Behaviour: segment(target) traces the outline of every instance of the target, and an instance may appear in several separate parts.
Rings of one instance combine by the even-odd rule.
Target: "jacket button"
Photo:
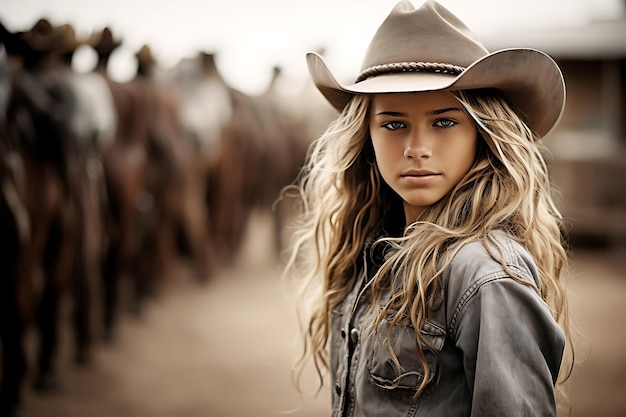
[[[343,339],[347,338],[346,337],[346,332],[344,328],[342,328],[340,332],[342,340]]]
[[[341,387],[339,383],[336,383],[335,386],[335,391],[337,395],[340,395],[341,393]]]
[[[356,344],[359,338],[359,331],[355,328],[353,328],[350,333],[351,340],[353,344]]]

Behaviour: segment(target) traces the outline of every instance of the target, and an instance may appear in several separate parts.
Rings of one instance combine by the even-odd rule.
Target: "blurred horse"
[[[106,84],[113,103],[115,124],[113,139],[102,151],[102,163],[106,193],[106,206],[102,213],[106,238],[103,256],[102,279],[104,296],[103,303],[103,335],[106,340],[112,340],[118,313],[122,282],[126,278],[130,279],[135,301],[134,309],[138,309],[139,294],[145,285],[145,278],[139,275],[138,265],[142,240],[142,224],[152,207],[151,197],[145,192],[148,160],[149,97],[145,94],[143,86],[132,83],[120,83],[110,78],[108,71],[108,64],[111,54],[121,45],[121,41],[113,39],[113,34],[109,28],[105,28],[102,32],[93,34],[87,43],[97,52],[98,62],[94,71]]]
[[[72,300],[89,297],[82,290],[85,286],[78,283],[86,278],[77,267],[77,237],[81,230],[80,189],[73,180],[80,174],[81,161],[75,134],[71,129],[70,120],[73,102],[71,91],[59,76],[69,27],[54,28],[42,18],[30,31],[15,35],[3,30],[3,41],[13,56],[9,72],[4,74],[3,83],[10,86],[2,137],[2,207],[0,220],[8,233],[2,235],[0,246],[6,250],[1,258],[3,270],[9,271],[9,276],[3,281],[1,321],[3,350],[3,377],[0,392],[0,408],[10,416],[19,403],[21,386],[27,367],[25,336],[32,321],[36,321],[39,339],[36,372],[36,387],[43,389],[53,386],[56,381],[55,363],[63,304],[73,285],[77,291]],[[88,346],[84,328],[77,327],[77,358],[86,358]],[[75,302],[75,324],[85,324],[85,311]]]
[[[330,106],[309,79],[303,87],[298,87],[296,82],[285,77],[281,68],[277,66],[273,68],[273,76],[266,90],[261,94],[260,99],[265,102],[267,107],[272,108],[276,119],[281,126],[281,130],[286,134],[285,142],[289,148],[282,157],[285,158],[284,174],[276,184],[277,188],[272,191],[278,198],[274,205],[275,215],[275,225],[276,249],[281,250],[284,246],[283,240],[288,231],[286,226],[294,209],[293,205],[298,200],[293,200],[288,188],[296,178],[306,159],[306,155],[313,140],[322,133],[337,114],[335,110]]]
[[[206,181],[200,174],[200,159],[197,154],[192,141],[184,132],[179,115],[180,98],[177,90],[167,82],[159,78],[157,72],[158,66],[148,46],[144,45],[137,53],[138,69],[137,74],[132,82],[143,87],[149,103],[148,114],[148,164],[146,190],[152,197],[154,204],[150,223],[146,225],[141,257],[146,260],[142,275],[152,277],[152,285],[156,279],[166,277],[171,271],[172,263],[179,254],[178,244],[182,241],[197,277],[202,281],[207,280],[210,268],[207,212],[204,208],[203,192],[206,188]]]
[[[240,206],[235,199],[221,198],[219,208],[215,200],[217,195],[223,195],[221,184],[216,178],[217,167],[224,161],[221,157],[226,126],[231,122],[233,115],[232,89],[225,82],[217,70],[212,54],[200,53],[196,57],[184,59],[168,74],[168,83],[176,89],[179,95],[178,108],[178,116],[185,136],[189,138],[195,145],[198,156],[198,176],[204,189],[200,190],[205,203],[204,209],[208,214],[206,231],[210,233],[211,240],[215,245],[216,259],[223,261],[232,258],[235,236],[241,233],[234,223],[232,219],[241,217]],[[241,184],[240,172],[234,171],[230,179],[234,185]]]
[[[69,127],[75,141],[74,146],[76,152],[74,174],[72,181],[72,193],[77,210],[75,222],[79,226],[76,235],[76,255],[74,265],[74,290],[76,294],[74,301],[76,311],[75,322],[77,344],[83,348],[77,354],[77,361],[82,362],[90,361],[90,351],[92,347],[102,308],[102,273],[103,253],[106,239],[103,218],[107,202],[102,156],[112,144],[117,126],[112,96],[107,84],[101,75],[96,73],[77,73],[71,68],[74,50],[80,43],[75,37],[72,30],[57,76],[58,82],[66,86],[71,96],[69,114]]]
[[[207,198],[210,228],[218,258],[228,264],[234,260],[240,248],[251,213],[255,210],[271,210],[283,187],[293,180],[301,163],[301,152],[295,150],[289,126],[275,103],[264,95],[252,96],[235,89],[226,82],[218,70],[214,54],[200,53],[196,59],[181,62],[174,72],[180,81],[182,94],[181,109],[181,118],[187,130],[196,140],[203,158],[204,171],[208,179]],[[274,211],[276,224],[280,225],[280,213]],[[196,86],[188,89],[186,85]]]
[[[105,28],[102,32],[93,36],[89,42],[99,56],[96,72],[106,80],[113,99],[117,123],[113,141],[102,153],[108,202],[108,208],[105,217],[108,241],[103,272],[105,295],[104,316],[105,334],[108,339],[113,336],[121,291],[120,284],[124,278],[130,278],[132,310],[137,313],[141,311],[146,299],[158,291],[158,280],[170,273],[179,241],[184,241],[192,260],[198,278],[206,279],[209,273],[207,226],[206,212],[202,207],[203,186],[198,175],[194,149],[183,134],[178,116],[178,94],[166,84],[156,80],[153,73],[156,63],[147,45],[137,52],[138,72],[132,80],[120,83],[110,78],[107,69],[111,54],[122,42],[114,40],[110,28]]]
[[[0,341],[2,345],[2,375],[0,389],[0,415],[12,416],[20,403],[21,384],[27,368],[25,337],[27,323],[32,320],[32,310],[29,301],[33,292],[28,272],[29,268],[28,246],[30,239],[30,223],[23,200],[24,192],[23,164],[21,158],[7,138],[9,126],[8,110],[12,100],[12,66],[6,51],[9,33],[1,26],[3,43],[0,52],[0,226],[2,232],[0,236],[0,268],[3,272],[3,276],[0,280]]]

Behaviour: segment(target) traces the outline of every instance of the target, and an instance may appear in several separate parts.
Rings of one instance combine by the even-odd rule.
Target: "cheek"
[[[380,172],[383,176],[393,162],[393,150],[388,146],[384,146],[381,141],[372,141],[375,160]]]
[[[375,154],[377,158],[386,159],[397,157],[398,155],[402,156],[403,149],[402,147],[402,143],[395,138],[393,138],[382,136],[376,137],[376,136],[372,138],[372,145]]]
[[[475,160],[479,140],[475,131],[471,130],[460,136],[460,140],[457,141],[456,145],[450,147],[447,151],[449,155],[453,156],[457,159],[457,163],[466,167],[469,169]]]
[[[478,135],[474,135],[473,139],[470,143],[470,145],[467,150],[465,159],[468,165],[468,169],[472,166],[476,158],[476,157],[478,150],[478,141],[482,139],[480,139],[476,136]]]

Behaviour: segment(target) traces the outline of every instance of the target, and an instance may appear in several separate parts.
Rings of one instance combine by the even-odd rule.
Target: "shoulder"
[[[535,292],[531,285],[540,286],[539,275],[535,262],[524,247],[503,232],[495,232],[482,239],[463,244],[464,245],[450,248],[451,260],[443,275],[443,280],[446,291],[446,301],[449,318],[453,320],[463,309],[485,286],[502,285],[517,287],[523,287],[531,293]]]
[[[444,276],[448,277],[448,284],[464,284],[471,285],[477,281],[494,278],[510,277],[511,273],[517,277],[534,283],[539,286],[537,266],[526,249],[519,243],[503,232],[493,232],[485,238],[450,248],[450,254],[452,258]],[[460,280],[463,282],[455,282]]]

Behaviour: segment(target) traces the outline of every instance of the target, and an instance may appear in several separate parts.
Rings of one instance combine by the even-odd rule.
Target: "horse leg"
[[[72,260],[74,256],[71,223],[73,215],[73,210],[65,208],[53,226],[44,257],[44,286],[37,318],[40,332],[40,345],[36,380],[35,387],[40,390],[48,390],[57,386],[57,378],[54,361],[56,357],[59,341],[59,330],[63,293],[72,271]]]
[[[28,323],[27,315],[24,309],[26,303],[19,301],[25,301],[24,290],[28,283],[28,276],[25,269],[18,265],[10,268],[9,273],[0,284],[0,340],[2,347],[2,378],[0,382],[0,416],[16,416],[20,407],[22,386],[27,369],[25,338],[26,330]],[[29,298],[32,303],[32,293],[28,292]]]
[[[75,261],[74,270],[72,274],[73,282],[73,324],[76,350],[74,359],[77,364],[84,365],[91,361],[91,349],[93,344],[91,323],[90,316],[90,306],[93,300],[83,265],[84,261],[80,255]]]
[[[75,344],[76,344],[75,361],[80,364],[90,363],[94,337],[95,305],[99,275],[100,255],[102,248],[102,232],[100,210],[100,202],[98,190],[101,177],[99,172],[90,172],[87,168],[81,184],[80,192],[77,197],[80,205],[79,226],[76,231],[77,240],[77,255],[74,262],[73,285]]]
[[[130,307],[133,314],[138,315],[142,313],[145,300],[150,296],[155,296],[157,290],[155,284],[156,275],[161,269],[163,262],[161,255],[158,248],[162,245],[165,238],[160,232],[166,228],[165,220],[158,215],[161,210],[153,205],[150,209],[141,213],[142,225],[141,234],[135,261],[131,269],[132,279],[132,303]]]
[[[0,416],[14,416],[19,414],[22,384],[26,374],[28,365],[25,340],[26,330],[31,322],[34,297],[34,291],[30,274],[32,262],[29,261],[30,249],[30,222],[27,211],[18,195],[17,186],[10,180],[3,179],[0,185],[0,238],[0,269],[7,274],[0,281],[0,339],[2,359],[0,367],[2,374],[0,381]]]
[[[182,211],[181,225],[186,239],[188,243],[197,278],[200,282],[204,282],[208,280],[210,273],[211,263],[209,258],[208,241],[208,224],[207,213],[199,196],[200,192],[195,191],[193,188],[189,188],[183,203]]]
[[[129,273],[129,265],[135,257],[137,242],[137,235],[135,231],[138,227],[136,200],[137,187],[134,183],[134,171],[128,169],[128,157],[120,148],[115,148],[104,155],[103,169],[107,204],[103,211],[105,222],[104,229],[107,236],[107,242],[103,252],[101,274],[101,282],[103,295],[102,302],[102,339],[109,344],[114,340],[121,291],[120,284],[124,275]]]
[[[102,316],[103,332],[102,337],[104,341],[111,342],[114,337],[114,328],[117,310],[120,273],[121,253],[121,248],[119,243],[115,242],[109,242],[103,258],[102,278],[103,300],[103,318]]]
[[[15,298],[10,296],[14,294],[15,288],[6,288],[6,284],[0,287],[2,296],[0,298],[0,340],[2,344],[2,380],[0,386],[0,416],[12,416],[20,406],[22,383],[26,374],[27,366],[25,339],[25,330],[26,324],[18,311],[18,307]]]

